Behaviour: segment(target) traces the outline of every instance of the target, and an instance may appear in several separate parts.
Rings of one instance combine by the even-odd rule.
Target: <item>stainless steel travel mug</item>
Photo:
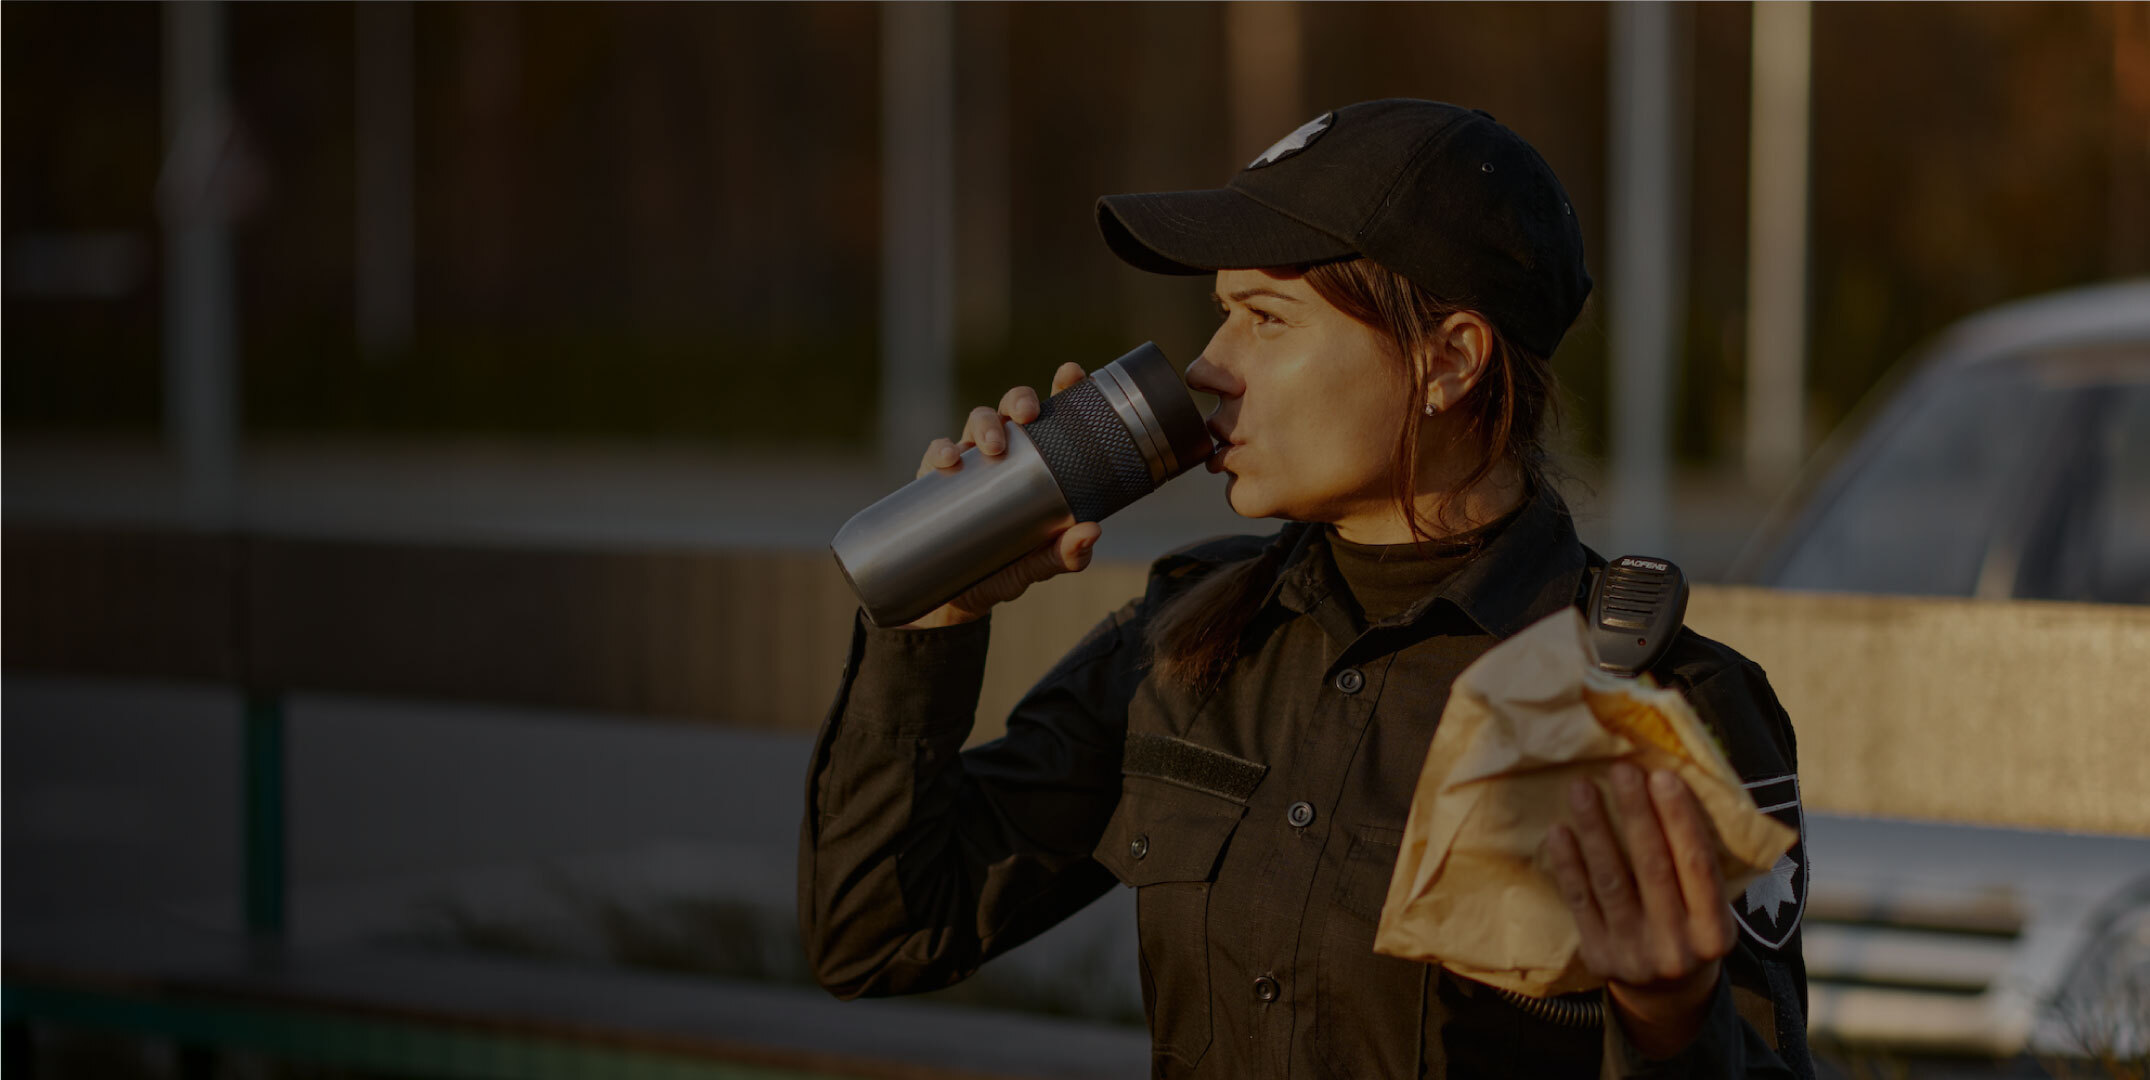
[[[871,622],[884,628],[905,624],[929,612],[1079,521],[1100,521],[1207,458],[1214,448],[1202,416],[1183,382],[1155,344],[1145,343],[1068,389],[1043,400],[1039,417],[1027,426],[1003,421],[1009,447],[1003,456],[987,457],[974,448],[963,453],[958,471],[929,473],[855,515],[839,530],[830,547]]]

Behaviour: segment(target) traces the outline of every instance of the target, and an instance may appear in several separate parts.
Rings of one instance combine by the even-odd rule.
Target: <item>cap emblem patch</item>
[[[1270,165],[1302,150],[1310,144],[1334,123],[1334,111],[1325,113],[1302,125],[1272,145],[1245,168],[1250,170]]]

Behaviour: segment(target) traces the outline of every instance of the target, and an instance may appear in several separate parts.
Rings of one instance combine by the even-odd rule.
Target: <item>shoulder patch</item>
[[[1749,885],[1743,894],[1732,901],[1733,911],[1744,931],[1756,942],[1772,950],[1783,948],[1799,927],[1807,898],[1810,877],[1808,856],[1804,846],[1804,822],[1796,773],[1745,783],[1745,787],[1762,812],[1795,829],[1799,836],[1791,848],[1766,872]]]

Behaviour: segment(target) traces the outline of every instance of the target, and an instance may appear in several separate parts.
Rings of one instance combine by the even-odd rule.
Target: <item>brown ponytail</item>
[[[1285,551],[1281,544],[1269,544],[1258,557],[1229,564],[1213,572],[1166,603],[1151,619],[1148,636],[1152,647],[1152,668],[1168,681],[1191,689],[1217,684],[1239,652],[1240,638],[1278,575]]]
[[[1412,390],[1399,398],[1408,415],[1392,458],[1395,498],[1416,540],[1422,544],[1455,530],[1448,527],[1455,500],[1453,493],[1439,503],[1430,518],[1420,513],[1415,498],[1419,478],[1420,432],[1416,409],[1426,398],[1426,373],[1413,359],[1429,349],[1445,320],[1471,305],[1434,297],[1416,284],[1362,257],[1299,268],[1308,284],[1329,304],[1387,336]],[[1280,571],[1285,550],[1273,544],[1258,557],[1224,566],[1163,605],[1149,623],[1153,670],[1170,682],[1195,689],[1219,682],[1239,653],[1242,635]],[[1454,492],[1469,491],[1505,461],[1516,463],[1531,491],[1545,485],[1547,460],[1543,429],[1557,406],[1554,377],[1548,360],[1511,343],[1496,326],[1487,370],[1467,395],[1450,407],[1466,420],[1456,440],[1476,455],[1471,470]]]

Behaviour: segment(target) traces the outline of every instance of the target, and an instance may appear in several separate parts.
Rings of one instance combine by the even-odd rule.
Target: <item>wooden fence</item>
[[[301,538],[7,528],[4,658],[6,669],[235,682],[258,696],[310,691],[516,703],[739,727],[812,731],[827,710],[853,617],[853,602],[827,554],[814,552],[593,550],[427,546]],[[1812,809],[1842,813],[2150,836],[2150,607],[1819,594],[1705,585],[1694,590],[1688,625],[1749,655],[1764,667],[1798,728],[1804,794]],[[1104,564],[1042,585],[998,613],[976,739],[990,738],[1021,691],[1096,620],[1141,591],[1142,565]]]

